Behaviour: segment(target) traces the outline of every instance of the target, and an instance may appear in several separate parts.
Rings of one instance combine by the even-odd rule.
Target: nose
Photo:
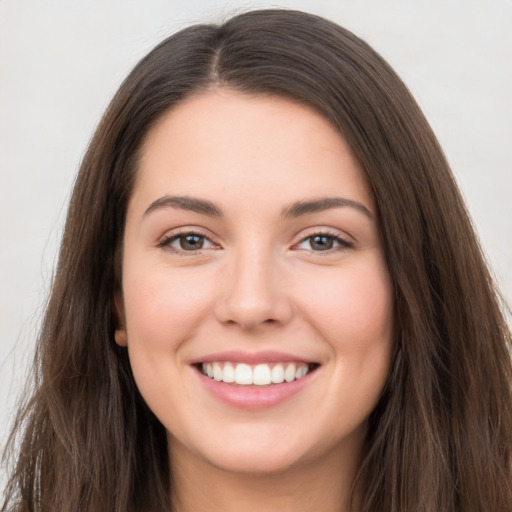
[[[218,321],[227,325],[237,325],[241,328],[248,331],[271,325],[283,325],[290,321],[293,314],[292,303],[287,293],[287,288],[274,258],[270,255],[263,254],[257,250],[253,249],[235,257],[225,269],[221,295],[215,305],[215,315]]]

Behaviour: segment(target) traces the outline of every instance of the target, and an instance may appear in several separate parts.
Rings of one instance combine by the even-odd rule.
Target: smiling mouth
[[[318,368],[320,364],[312,363],[296,363],[292,362],[268,364],[265,363],[253,365],[242,363],[223,362],[217,362],[199,363],[197,366],[201,373],[213,380],[229,384],[243,386],[268,386],[285,383],[289,383],[301,379]]]

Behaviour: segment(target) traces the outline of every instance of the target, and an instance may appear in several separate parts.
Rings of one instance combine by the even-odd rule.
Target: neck
[[[191,455],[183,447],[174,445],[173,453],[171,457],[171,466],[174,512],[276,512],[304,512],[314,510],[321,512],[347,512],[355,509],[350,507],[351,489],[361,447],[352,448],[343,459],[339,459],[339,452],[333,450],[338,457],[317,462],[311,462],[281,471],[257,474],[232,472],[214,466]]]

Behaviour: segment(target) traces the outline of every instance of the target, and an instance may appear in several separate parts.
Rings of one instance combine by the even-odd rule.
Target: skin
[[[145,400],[167,430],[174,493],[179,511],[287,511],[314,510],[337,511],[347,502],[351,482],[358,465],[368,417],[379,398],[388,375],[393,347],[393,290],[382,250],[372,194],[361,170],[342,137],[325,118],[309,108],[279,97],[247,95],[227,89],[216,89],[187,99],[167,113],[146,137],[136,184],[128,206],[123,249],[122,294],[116,297],[120,321],[115,341],[127,347],[135,379]],[[193,362],[211,353],[234,349],[250,353],[271,350],[289,353],[320,364],[300,392],[276,406],[257,410],[243,410],[221,402],[206,389]],[[186,196],[211,202],[223,215],[211,215],[161,203],[165,196]],[[329,197],[343,198],[353,203],[290,216],[290,204]],[[190,250],[177,235],[198,233],[200,250]],[[313,244],[318,233],[331,248]]]

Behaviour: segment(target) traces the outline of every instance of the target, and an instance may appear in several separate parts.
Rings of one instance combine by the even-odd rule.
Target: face
[[[361,170],[340,134],[320,115],[306,107],[278,97],[257,97],[222,89],[191,97],[170,111],[148,135],[126,220],[123,254],[122,296],[117,297],[121,326],[116,335],[117,343],[127,346],[135,380],[144,399],[168,431],[170,454],[236,472],[277,471],[342,456],[361,446],[368,416],[377,402],[387,378],[393,346],[392,333],[393,301],[390,280],[382,251],[372,196]]]

